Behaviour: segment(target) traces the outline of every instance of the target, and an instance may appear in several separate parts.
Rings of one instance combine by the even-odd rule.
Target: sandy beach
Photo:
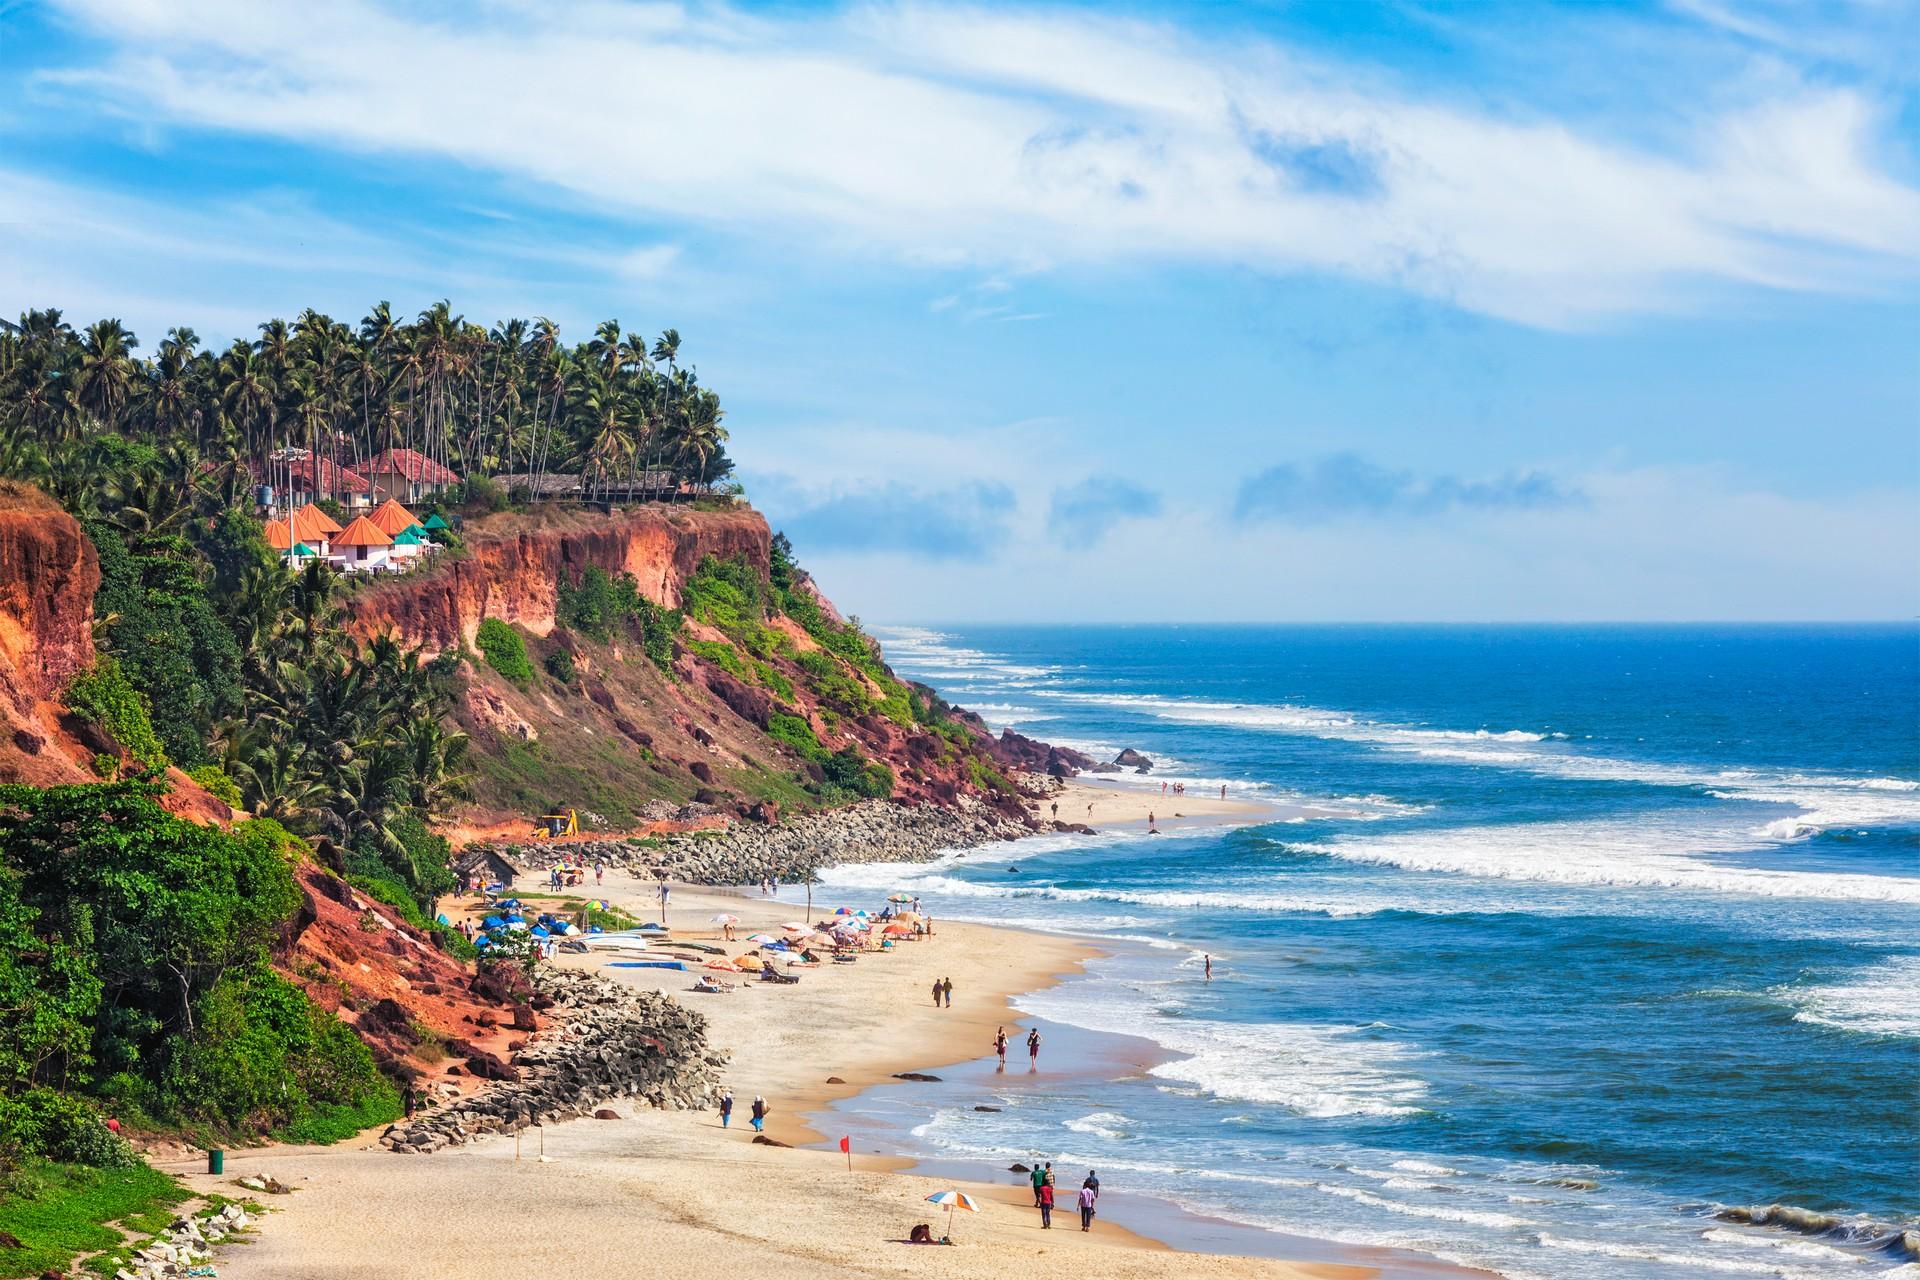
[[[176,1164],[197,1189],[231,1191],[235,1176],[268,1172],[296,1188],[267,1219],[256,1241],[219,1259],[221,1275],[242,1280],[454,1276],[475,1280],[525,1276],[530,1270],[645,1269],[693,1277],[728,1277],[774,1269],[787,1276],[1026,1277],[1038,1273],[1165,1280],[1188,1276],[1358,1280],[1376,1274],[1370,1267],[1178,1253],[1102,1218],[1084,1235],[1064,1204],[1050,1232],[1017,1187],[959,1183],[982,1207],[956,1216],[953,1249],[903,1243],[916,1222],[946,1231],[946,1215],[923,1198],[954,1183],[904,1174],[899,1160],[856,1151],[850,1168],[838,1152],[756,1145],[745,1119],[756,1092],[773,1104],[768,1135],[790,1143],[817,1141],[805,1113],[900,1071],[927,1070],[989,1052],[997,1025],[1018,1039],[1007,999],[1073,973],[1092,951],[1068,939],[935,921],[935,937],[809,973],[798,986],[747,985],[722,995],[689,994],[693,973],[619,967],[592,955],[563,955],[557,963],[602,970],[624,982],[671,991],[710,1017],[712,1043],[731,1052],[724,1076],[739,1100],[733,1128],[723,1131],[715,1114],[659,1112],[620,1100],[616,1121],[581,1120],[527,1131],[518,1143],[501,1137],[423,1157],[396,1156],[363,1140],[329,1148],[267,1148],[229,1153],[225,1180]],[[717,941],[710,917],[722,911],[740,916],[739,936],[798,917],[797,907],[748,893],[675,888],[667,915],[678,936]],[[611,874],[600,894],[651,918],[659,913],[652,885]],[[942,976],[954,982],[953,1008],[934,1008],[930,987]],[[841,904],[815,899],[816,916]]]

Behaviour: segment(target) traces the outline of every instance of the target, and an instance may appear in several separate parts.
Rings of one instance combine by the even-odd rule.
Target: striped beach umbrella
[[[969,1212],[978,1212],[978,1207],[974,1200],[966,1193],[953,1188],[934,1193],[926,1197],[928,1203],[949,1208],[949,1221],[947,1234],[951,1236],[953,1211],[957,1209],[963,1209]]]

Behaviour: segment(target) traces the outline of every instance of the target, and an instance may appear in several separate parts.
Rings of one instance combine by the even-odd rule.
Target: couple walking
[[[765,1119],[771,1109],[762,1096],[756,1095],[752,1102],[750,1123],[755,1132],[763,1132]],[[719,1114],[723,1128],[729,1128],[731,1116],[734,1108],[734,1100],[731,1089],[723,1089],[719,1102]]]
[[[1051,1161],[1032,1170],[1030,1175],[1035,1197],[1035,1206],[1040,1209],[1042,1229],[1050,1229],[1052,1212],[1056,1204],[1056,1187]],[[1083,1233],[1090,1230],[1100,1189],[1096,1171],[1090,1170],[1075,1198],[1080,1214]]]
[[[950,978],[942,978],[934,982],[932,988],[933,1004],[937,1007],[945,1006],[950,1008],[953,985]]]
[[[1004,1025],[997,1029],[994,1045],[1002,1068],[1004,1068],[1009,1040]],[[1037,1067],[1037,1056],[1042,1038],[1036,1028],[1030,1030],[1026,1040],[1031,1066]]]

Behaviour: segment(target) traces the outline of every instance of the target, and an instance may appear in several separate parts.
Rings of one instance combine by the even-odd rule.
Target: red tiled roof
[[[371,493],[372,484],[360,474],[324,458],[297,459],[289,464],[290,487],[311,491],[324,491],[330,493]]]
[[[358,517],[339,533],[333,536],[332,542],[335,547],[370,546],[392,546],[392,538],[365,517]]]
[[[365,470],[374,475],[397,473],[412,483],[445,484],[459,483],[460,477],[447,468],[412,449],[389,449],[377,454],[367,462]]]
[[[270,520],[265,523],[263,532],[269,547],[283,551],[289,549],[291,542],[288,522],[279,520]]]

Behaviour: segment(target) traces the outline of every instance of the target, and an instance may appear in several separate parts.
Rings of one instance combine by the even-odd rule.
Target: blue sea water
[[[1130,746],[1157,760],[1153,776],[1298,806],[1279,821],[1235,828],[1049,837],[918,867],[847,867],[829,874],[849,892],[905,887],[943,917],[1003,920],[1121,940],[1084,978],[1023,998],[1022,1009],[1050,1022],[1147,1038],[1166,1052],[1151,1070],[1045,1087],[1011,1076],[991,1114],[954,1099],[914,1130],[924,1155],[998,1163],[1039,1154],[1221,1217],[1300,1235],[1416,1249],[1520,1278],[1920,1275],[1897,1231],[1920,1222],[1920,628],[1890,627],[1223,627],[878,629],[894,667],[1002,726],[1107,758]],[[1798,1230],[1729,1223],[1716,1210],[1755,1204],[1809,1210]]]

